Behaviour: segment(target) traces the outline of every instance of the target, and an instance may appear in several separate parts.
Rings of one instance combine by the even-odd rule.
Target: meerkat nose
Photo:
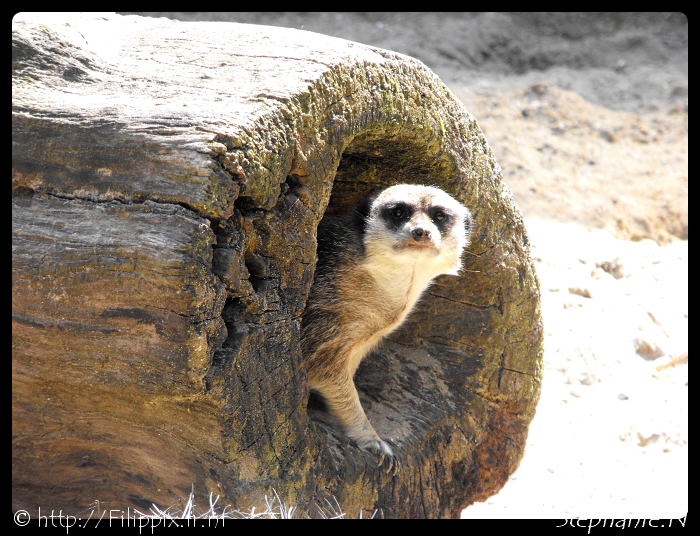
[[[412,234],[413,239],[417,241],[427,241],[431,239],[431,234],[430,230],[420,227],[416,227],[418,228],[413,229]]]

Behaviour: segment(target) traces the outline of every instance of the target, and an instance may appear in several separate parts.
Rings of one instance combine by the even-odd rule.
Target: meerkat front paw
[[[392,474],[393,477],[398,473],[400,466],[399,458],[394,453],[390,446],[384,441],[380,439],[369,439],[358,443],[358,447],[376,454],[380,457],[378,466],[381,467],[386,463],[386,467],[385,471]]]

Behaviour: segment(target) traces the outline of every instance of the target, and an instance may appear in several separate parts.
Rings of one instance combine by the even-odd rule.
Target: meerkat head
[[[397,256],[401,258],[423,260],[434,266],[436,272],[456,275],[461,267],[461,255],[464,248],[468,246],[473,224],[470,211],[464,206],[445,192],[435,187],[402,184],[391,187],[367,199],[364,209],[364,243],[368,255]]]

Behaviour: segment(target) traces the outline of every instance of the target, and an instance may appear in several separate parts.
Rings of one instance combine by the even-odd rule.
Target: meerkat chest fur
[[[368,255],[361,263],[360,268],[366,272],[372,279],[377,302],[389,314],[385,320],[386,328],[396,328],[406,317],[434,277],[446,272],[439,257],[407,254],[388,248],[378,247],[370,242],[367,246]]]

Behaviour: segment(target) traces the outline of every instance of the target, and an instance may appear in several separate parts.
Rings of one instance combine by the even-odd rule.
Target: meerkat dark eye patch
[[[389,229],[395,230],[404,223],[409,220],[413,212],[413,208],[409,205],[405,203],[396,203],[385,206],[381,209],[380,216]]]
[[[436,223],[439,223],[444,221],[447,217],[447,216],[444,212],[440,210],[435,210],[432,216],[432,220]]]
[[[453,217],[452,213],[445,209],[440,207],[434,207],[429,211],[429,215],[431,220],[442,233],[449,228],[454,217]]]

